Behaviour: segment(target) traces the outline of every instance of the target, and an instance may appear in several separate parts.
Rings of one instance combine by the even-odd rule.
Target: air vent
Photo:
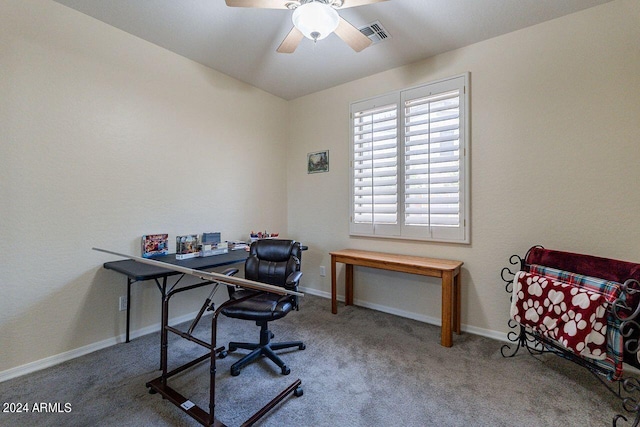
[[[391,37],[387,31],[378,20],[368,25],[360,28],[359,27],[359,31],[370,39],[375,44],[379,43]]]

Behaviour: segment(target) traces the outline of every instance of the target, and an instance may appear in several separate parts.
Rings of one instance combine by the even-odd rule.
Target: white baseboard
[[[118,339],[114,337],[82,347],[42,359],[19,366],[0,372],[0,382],[8,380],[56,365],[72,359],[78,357],[103,349],[116,344]]]
[[[115,337],[107,339],[23,365],[0,372],[0,382],[5,381],[62,363],[69,360],[121,343],[125,342],[125,333]],[[363,307],[439,326],[441,325],[441,319],[433,317],[359,300],[354,300],[354,304]],[[505,333],[490,330],[466,325],[461,325],[462,330],[469,333],[501,341],[508,341]],[[130,339],[137,338],[160,330],[162,324],[158,323],[130,332]],[[330,293],[308,288],[301,287],[300,291],[330,300]],[[196,316],[198,312],[194,312],[171,319],[172,324],[180,323],[191,320]],[[339,301],[344,302],[344,297],[338,296]]]
[[[442,324],[441,319],[433,317],[405,311],[385,306],[354,299],[354,305],[363,307],[419,321],[438,326]],[[508,340],[506,333],[480,328],[468,325],[461,325],[461,330],[471,334],[481,336],[503,342],[513,344],[513,342]],[[300,290],[305,293],[331,299],[331,294],[327,292],[319,291],[315,289],[301,287]],[[624,363],[624,372],[636,375],[640,375],[640,369],[626,363]],[[339,295],[337,297],[338,301],[344,302],[344,297]]]
[[[124,343],[126,339],[126,333],[121,335],[107,339],[78,348],[29,363],[0,372],[0,382],[6,381],[24,375],[57,365],[67,361],[96,351],[101,350],[119,343]],[[134,331],[130,331],[130,339],[136,338],[159,331],[161,327],[161,322]],[[191,320],[198,314],[194,312],[171,319],[171,324],[176,324]]]
[[[355,305],[383,312],[401,317],[407,318],[434,325],[441,326],[442,323],[440,318],[425,315],[406,311],[395,308],[354,299],[354,305]],[[473,334],[505,342],[509,342],[506,333],[491,330],[467,325],[461,325],[461,330]],[[301,288],[299,289],[303,292],[329,299],[331,298],[331,293],[309,288]],[[344,296],[337,295],[338,301],[344,302]]]

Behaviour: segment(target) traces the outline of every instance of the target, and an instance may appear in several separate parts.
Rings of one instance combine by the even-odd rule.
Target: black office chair
[[[255,321],[257,325],[261,327],[259,343],[251,343],[229,342],[228,351],[234,351],[239,348],[253,351],[231,366],[231,375],[238,376],[243,367],[263,355],[270,359],[280,367],[283,375],[289,375],[290,369],[273,351],[297,346],[301,350],[305,350],[305,344],[300,341],[277,343],[270,343],[274,335],[268,328],[268,322],[282,318],[294,309],[298,310],[298,301],[297,296],[284,296],[267,293],[263,293],[236,304],[228,306],[221,311],[226,317]],[[300,270],[301,254],[300,243],[289,240],[267,239],[254,242],[250,248],[250,254],[245,264],[245,278],[251,280],[281,287],[292,290],[297,290],[299,281],[302,275]],[[228,287],[230,299],[240,299],[256,291]],[[238,269],[230,269],[224,272],[230,275],[236,274]],[[227,356],[225,352],[221,357]]]

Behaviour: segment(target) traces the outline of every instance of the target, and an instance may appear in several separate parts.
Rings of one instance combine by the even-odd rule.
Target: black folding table
[[[164,301],[167,294],[167,279],[171,276],[178,276],[175,282],[170,288],[174,288],[186,274],[180,272],[138,262],[130,259],[108,262],[103,264],[103,268],[113,270],[126,276],[127,280],[126,336],[126,342],[130,341],[130,318],[131,296],[131,287],[132,283],[154,280],[161,294],[161,301]],[[159,261],[172,264],[183,267],[200,270],[206,270],[245,262],[249,253],[245,250],[232,250],[225,254],[214,255],[205,257],[198,257],[181,260],[176,259],[175,254],[171,254],[153,258]]]

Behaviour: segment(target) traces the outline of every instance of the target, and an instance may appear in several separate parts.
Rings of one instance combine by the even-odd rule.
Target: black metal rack
[[[622,377],[614,379],[610,370],[572,352],[553,340],[540,334],[535,331],[520,324],[513,319],[509,319],[508,325],[511,330],[507,335],[507,339],[514,344],[506,344],[501,347],[501,355],[506,358],[515,356],[522,347],[535,357],[547,353],[551,353],[571,361],[583,367],[593,374],[600,382],[622,402],[623,409],[632,417],[632,422],[622,414],[615,415],[611,423],[614,427],[624,425],[620,422],[630,422],[632,427],[640,426],[640,380],[635,377]],[[637,354],[640,350],[640,343],[636,334],[631,331],[640,329],[640,303],[631,308],[627,303],[632,295],[640,293],[640,284],[637,280],[629,279],[622,284],[621,293],[614,303],[609,305],[607,309],[607,315],[614,316],[619,323],[619,329],[624,339],[625,351]],[[505,283],[505,289],[508,294],[513,294],[513,279],[518,271],[530,271],[526,262],[529,252],[523,258],[518,255],[512,255],[509,259],[510,267],[504,267],[501,271],[501,278]],[[512,271],[515,267],[519,270]]]

